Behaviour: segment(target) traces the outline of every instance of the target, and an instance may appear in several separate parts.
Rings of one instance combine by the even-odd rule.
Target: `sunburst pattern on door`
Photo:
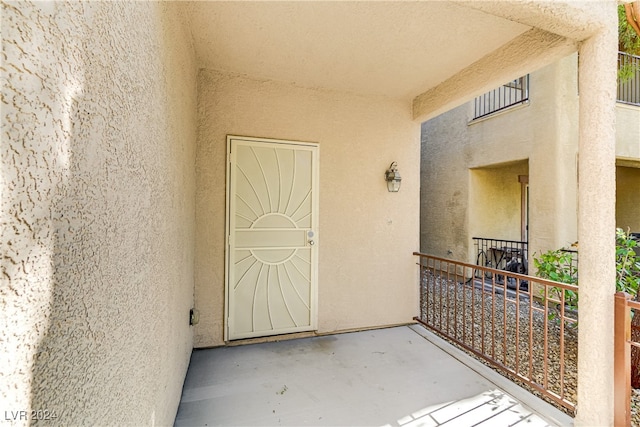
[[[232,322],[232,335],[239,337],[262,335],[300,330],[308,330],[312,322],[312,289],[313,260],[312,253],[314,240],[313,221],[313,153],[310,149],[277,144],[254,143],[236,143],[232,148],[231,203],[231,223],[232,243],[230,289],[230,318]]]

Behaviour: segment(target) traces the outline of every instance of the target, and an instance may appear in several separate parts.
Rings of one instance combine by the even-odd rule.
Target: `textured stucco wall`
[[[616,226],[625,229],[630,228],[632,232],[640,232],[640,111],[640,106],[632,106],[620,103],[616,104],[616,155],[620,164],[616,169]]]
[[[472,116],[472,103],[461,106],[423,124],[422,145],[421,250],[438,255],[444,255],[451,249],[451,256],[463,260],[472,258],[471,237],[476,234],[497,233],[487,237],[520,239],[520,185],[517,180],[517,174],[529,174],[530,189],[529,210],[529,253],[563,246],[577,240],[577,173],[576,168],[577,138],[577,107],[576,58],[574,54],[530,74],[530,103],[474,122],[469,122]],[[486,191],[482,194],[471,194],[470,186],[482,184],[478,174],[493,175],[494,187],[508,185],[513,193],[512,201],[498,200],[505,192]],[[510,203],[514,210],[502,213],[498,207],[494,216],[489,214],[497,203]],[[467,171],[471,168],[475,168],[472,174]]]
[[[578,335],[578,393],[575,426],[614,425],[614,301],[616,269],[615,264],[615,240],[611,237],[615,226],[615,215],[616,109],[617,7],[615,1],[593,3],[593,9],[601,15],[604,26],[598,33],[580,44],[579,79],[579,187],[578,236],[580,244],[580,325]]]
[[[375,97],[368,97],[298,87],[278,82],[257,80],[202,69],[199,75],[199,130],[196,166],[197,176],[196,221],[198,229],[196,251],[196,302],[201,314],[201,323],[197,325],[194,338],[196,347],[223,344],[224,310],[225,173],[227,134],[316,142],[320,145],[319,296],[318,309],[319,331],[326,332],[407,322],[417,313],[417,272],[412,252],[418,249],[419,151],[419,124],[412,122],[409,103]],[[388,193],[383,177],[391,161],[397,161],[403,179],[400,193]]]
[[[565,246],[577,240],[577,161],[578,125],[577,61],[575,55],[571,55],[531,74],[530,93],[530,105],[502,113],[466,126],[471,116],[472,104],[463,105],[422,124],[421,250],[440,256],[448,255],[465,259],[469,243],[465,237],[500,228],[504,221],[503,216],[478,215],[475,203],[484,201],[469,193],[469,188],[475,181],[468,179],[467,168],[483,168],[525,159],[529,160],[530,190],[530,254]],[[640,107],[616,104],[616,156],[632,164],[640,160]],[[618,193],[628,195],[639,191],[636,182],[621,178],[617,185]],[[618,202],[621,218],[632,215],[624,202],[626,196]],[[493,199],[486,199],[488,205],[495,204]]]
[[[469,134],[467,129],[468,113],[468,105],[463,105],[422,124],[421,137],[420,240],[420,252],[462,260],[468,259],[469,233],[468,225],[469,205],[469,173],[467,165],[470,160]],[[447,145],[451,150],[446,150]]]
[[[577,176],[578,136],[578,124],[577,55],[574,54],[554,63],[532,75],[532,105],[534,114],[532,126],[533,133],[529,180],[530,202],[529,211],[530,223],[529,255],[569,245],[577,240],[578,182]]]
[[[496,238],[511,240],[521,240],[521,185],[518,179],[518,175],[528,175],[528,161],[523,161],[518,163],[488,168],[474,169],[470,170],[469,221],[469,229],[472,236]]]
[[[619,158],[640,160],[640,106],[632,106],[619,103],[616,106],[616,156]]]
[[[2,2],[2,112],[0,245],[3,254],[0,263],[0,411],[47,410],[56,412],[58,425],[117,425],[172,424],[193,342],[187,315],[193,299],[193,281],[195,193],[196,69],[189,36],[174,5],[153,2],[55,2]]]

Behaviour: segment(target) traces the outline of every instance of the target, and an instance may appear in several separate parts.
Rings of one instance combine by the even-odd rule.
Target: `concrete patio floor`
[[[309,338],[193,351],[175,423],[176,426],[254,425],[395,426],[524,426],[571,425],[572,419],[559,411],[438,338],[418,325],[407,326]]]

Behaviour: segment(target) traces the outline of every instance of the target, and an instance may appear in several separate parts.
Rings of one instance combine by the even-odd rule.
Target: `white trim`
[[[618,100],[617,102],[616,100],[616,108],[626,109],[634,111],[640,111],[640,105],[633,104],[629,103],[622,102]]]
[[[315,142],[311,142],[292,140],[273,139],[267,138],[252,137],[233,135],[227,135],[227,146],[229,150],[230,148],[231,140],[238,140],[250,142],[265,143],[270,143],[292,145],[298,145],[319,148],[319,143]]]
[[[223,328],[223,338],[225,342],[228,341],[230,320],[229,313],[228,294],[229,296],[229,269],[230,255],[229,251],[230,243],[230,180],[232,159],[231,146],[231,141],[234,137],[227,135],[227,149],[226,153],[227,157],[226,165],[225,210],[225,249],[224,247],[225,259],[224,278],[225,282],[224,313]]]

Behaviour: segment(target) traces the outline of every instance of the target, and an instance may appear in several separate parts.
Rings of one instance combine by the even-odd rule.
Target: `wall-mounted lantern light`
[[[398,192],[400,188],[401,182],[401,177],[397,168],[397,164],[394,160],[391,164],[389,168],[385,173],[385,179],[387,183],[388,191],[391,192]]]

